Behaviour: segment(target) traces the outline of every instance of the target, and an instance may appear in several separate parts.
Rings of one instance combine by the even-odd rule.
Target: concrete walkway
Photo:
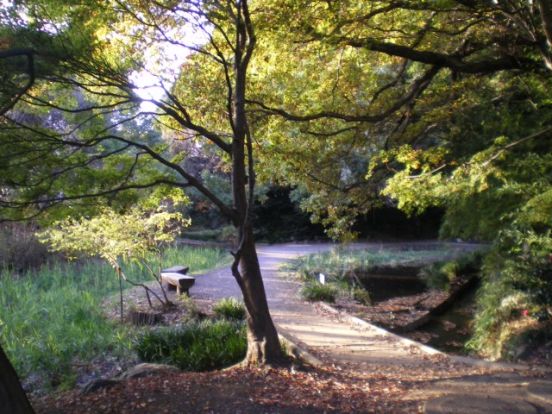
[[[283,263],[298,256],[332,249],[332,244],[282,244],[258,247],[258,254],[272,317],[280,332],[297,344],[305,348],[326,363],[358,370],[378,369],[392,373],[394,369],[412,368],[423,372],[434,368],[436,358],[448,358],[444,354],[366,323],[334,312],[322,306],[303,301],[299,295],[300,283],[286,276],[280,269]],[[426,399],[433,398],[458,398],[456,402],[436,400],[427,406],[427,412],[438,413],[468,412],[492,413],[507,412],[513,414],[520,412],[552,413],[552,401],[548,402],[542,398],[535,402],[527,391],[528,379],[519,375],[512,369],[496,366],[496,376],[491,376],[481,381],[473,380],[449,381],[443,384],[436,382],[428,390],[420,390],[412,398]],[[240,297],[241,293],[228,269],[219,269],[197,278],[191,293],[195,299],[216,299],[229,296]],[[471,401],[463,393],[467,390],[488,403],[494,401],[493,396],[503,400],[505,395],[495,383],[505,384],[499,378],[505,371],[509,373],[506,389],[508,411],[504,411],[497,405],[488,404],[479,411],[469,405],[462,411],[462,403]],[[384,246],[380,243],[370,244],[354,244],[352,248],[371,248],[378,249]],[[446,411],[453,406],[461,411]],[[490,392],[496,388],[497,393]]]

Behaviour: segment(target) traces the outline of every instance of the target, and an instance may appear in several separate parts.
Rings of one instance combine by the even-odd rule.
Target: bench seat
[[[161,281],[167,284],[170,289],[175,287],[178,294],[186,293],[189,297],[189,289],[193,286],[195,282],[195,278],[192,276],[183,275],[183,274],[175,272],[164,272],[164,270],[161,274]]]

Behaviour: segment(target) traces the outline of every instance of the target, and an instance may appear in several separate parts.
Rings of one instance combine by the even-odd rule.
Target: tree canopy
[[[507,292],[522,290],[538,298],[550,234],[550,169],[552,38],[552,5],[546,0],[327,1],[317,0],[153,1],[121,0],[76,2],[23,0],[9,4],[0,16],[2,43],[12,50],[24,50],[21,60],[4,69],[3,115],[0,126],[1,214],[10,219],[91,215],[106,205],[124,212],[146,192],[161,197],[192,186],[237,228],[238,239],[232,273],[243,292],[249,317],[249,362],[281,357],[275,329],[269,316],[254,245],[251,218],[256,180],[294,186],[304,208],[336,238],[351,239],[354,218],[381,204],[394,204],[411,213],[437,205],[446,209],[443,235],[493,241],[495,249],[486,266],[489,284],[508,281]],[[184,159],[196,150],[214,159],[230,180],[232,200],[213,189],[207,175],[190,170]],[[515,263],[522,255],[535,277],[519,281],[522,270],[509,267],[502,271],[497,263]],[[548,299],[533,299],[540,312],[548,312]]]

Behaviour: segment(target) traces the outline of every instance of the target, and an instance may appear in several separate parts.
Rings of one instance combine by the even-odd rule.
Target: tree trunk
[[[24,414],[35,413],[21,385],[15,370],[0,345],[0,413],[5,414]]]
[[[279,341],[278,335],[270,315],[263,282],[255,246],[251,222],[255,180],[253,164],[253,150],[246,112],[247,68],[256,43],[252,24],[250,19],[247,0],[238,1],[235,17],[236,37],[234,63],[234,87],[232,92],[231,109],[232,115],[231,120],[233,135],[231,150],[232,162],[232,187],[234,213],[233,222],[239,232],[239,245],[232,271],[241,289],[247,311],[248,341],[248,349],[244,364],[248,366],[280,363],[284,360]]]
[[[269,311],[265,290],[251,229],[249,228],[243,248],[239,266],[242,279],[242,292],[247,312],[247,339],[248,347],[246,357],[243,364],[247,366],[263,365],[267,364],[271,365],[280,364],[284,361],[284,356],[280,346],[278,335]]]

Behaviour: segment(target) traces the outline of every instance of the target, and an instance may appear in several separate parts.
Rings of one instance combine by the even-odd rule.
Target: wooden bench
[[[180,266],[174,266],[169,268],[161,270],[161,279],[162,283],[166,283],[169,289],[176,290],[179,295],[185,292],[189,297],[189,289],[193,286],[195,282],[195,277],[186,275],[189,269],[188,267]]]

